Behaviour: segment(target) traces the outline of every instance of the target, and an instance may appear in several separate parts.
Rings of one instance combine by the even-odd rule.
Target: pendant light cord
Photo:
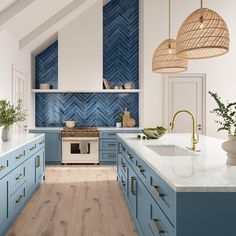
[[[201,8],[203,8],[203,0],[201,0]]]
[[[172,0],[169,0],[169,40],[171,37],[171,2],[170,1]]]

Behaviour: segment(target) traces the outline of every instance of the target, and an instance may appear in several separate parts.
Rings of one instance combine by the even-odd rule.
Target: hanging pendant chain
[[[202,24],[204,20],[203,17],[203,0],[201,0],[201,12],[200,21]]]

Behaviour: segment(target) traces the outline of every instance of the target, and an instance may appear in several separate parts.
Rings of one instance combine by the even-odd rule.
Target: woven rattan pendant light
[[[222,55],[229,51],[229,35],[228,28],[225,22],[221,16],[215,12],[207,8],[203,8],[203,1],[201,0],[201,8],[195,11],[190,15],[186,19],[183,23],[178,32],[177,39],[177,50],[178,54],[187,59],[196,59],[209,58]]]
[[[153,56],[152,67],[152,71],[156,73],[159,73],[164,74],[182,72],[187,70],[187,60],[182,58],[180,55],[177,55],[176,46],[176,40],[172,39],[171,39],[170,35],[171,29],[170,30],[171,22],[171,11],[170,13],[171,8],[170,4],[170,0],[169,1],[169,38],[164,41],[159,45],[155,51]]]

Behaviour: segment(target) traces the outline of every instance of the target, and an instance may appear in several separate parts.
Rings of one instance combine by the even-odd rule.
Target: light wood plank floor
[[[115,167],[111,166],[50,166],[46,168],[46,182],[38,189],[7,234],[7,236],[35,236],[39,235],[44,236],[59,236],[63,235],[72,236],[136,236],[137,234],[123,196],[116,180]]]

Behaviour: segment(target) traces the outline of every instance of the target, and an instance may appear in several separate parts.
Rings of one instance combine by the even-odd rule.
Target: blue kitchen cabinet
[[[45,163],[48,164],[61,164],[61,131],[59,130],[50,130],[40,129],[34,130],[36,129],[32,129],[28,131],[31,133],[41,133],[45,134]]]
[[[8,177],[3,177],[5,178],[0,179],[0,236],[1,234],[1,227],[5,228],[8,223],[9,219],[8,203],[9,189],[9,181]]]
[[[0,236],[4,236],[8,229],[13,224],[15,220],[29,200],[34,192],[42,181],[44,177],[44,152],[45,154],[44,145],[45,143],[43,134],[38,137],[36,136],[31,139],[33,140],[29,142],[29,139],[26,139],[26,144],[22,145],[13,149],[13,151],[8,151],[6,155],[1,154],[0,159]]]
[[[103,130],[99,130],[100,142],[100,154],[99,152],[100,160],[100,164],[116,164],[117,154],[117,134],[120,133],[136,133],[140,132],[140,128],[131,129],[121,128],[121,129],[114,130],[116,129],[107,130],[109,129]]]

